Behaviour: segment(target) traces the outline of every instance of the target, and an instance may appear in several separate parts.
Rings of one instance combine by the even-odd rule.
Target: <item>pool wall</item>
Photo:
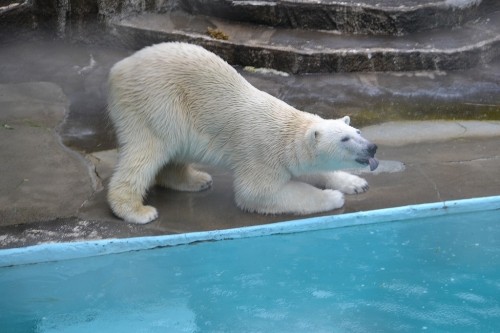
[[[12,266],[64,260],[150,249],[161,247],[184,245],[198,242],[234,239],[265,236],[270,235],[296,233],[310,231],[398,221],[403,222],[419,218],[434,217],[452,214],[469,213],[483,211],[500,211],[500,196],[488,197],[415,205],[361,212],[309,218],[256,226],[219,230],[170,235],[74,242],[41,244],[27,247],[0,250],[0,267]]]

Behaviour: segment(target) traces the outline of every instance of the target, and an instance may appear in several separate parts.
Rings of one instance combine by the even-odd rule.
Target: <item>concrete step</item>
[[[451,70],[469,68],[490,61],[500,54],[500,3],[494,10],[481,18],[454,29],[441,29],[397,37],[393,36],[341,35],[331,32],[300,29],[287,29],[233,22],[211,17],[188,14],[178,11],[162,14],[146,13],[110,22],[112,30],[119,40],[128,47],[138,49],[151,44],[166,41],[183,41],[200,45],[218,54],[231,64],[236,65],[271,68],[290,73],[377,71],[398,71]],[[212,29],[214,38],[209,35],[208,29]]]
[[[477,17],[482,0],[341,0],[268,0],[250,1],[228,0],[181,0],[180,5],[185,11],[191,14],[211,16],[235,21],[255,23],[278,27],[329,30],[345,33],[364,34],[383,34],[400,35],[437,28],[461,25],[468,20]]]

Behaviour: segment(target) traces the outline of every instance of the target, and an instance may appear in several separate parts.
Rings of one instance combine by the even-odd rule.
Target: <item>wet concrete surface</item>
[[[82,156],[64,147],[55,131],[66,115],[68,103],[65,95],[59,87],[51,83],[23,83],[19,84],[0,84],[0,150],[2,163],[0,163],[0,219],[2,225],[9,221],[20,223],[30,222],[34,219],[51,219],[55,216],[70,217],[93,192],[92,182],[89,183],[88,168]]]
[[[110,65],[133,52],[122,48],[80,44],[39,37],[25,40],[11,39],[2,45],[0,52],[0,102],[2,106],[0,157],[2,161],[1,183],[0,194],[0,248],[21,246],[43,242],[141,236],[238,227],[299,218],[295,216],[265,216],[241,212],[234,206],[231,174],[224,170],[208,168],[214,178],[213,189],[198,193],[183,193],[155,188],[148,193],[147,202],[159,208],[160,218],[153,223],[141,226],[124,223],[112,215],[105,201],[106,183],[116,159],[114,135],[105,115],[106,79]],[[350,114],[355,126],[362,127],[366,136],[379,144],[380,172],[363,173],[372,187],[366,194],[346,197],[346,207],[328,214],[336,214],[405,205],[500,194],[500,125],[497,121],[500,117],[500,60],[478,68],[456,72],[360,73],[286,76],[241,72],[251,83],[299,108],[330,118]],[[445,119],[445,122],[421,122],[421,119]],[[481,122],[466,122],[459,119],[479,119]],[[43,120],[43,128],[32,125]],[[420,120],[415,123],[401,120]],[[55,106],[57,112],[48,112]],[[61,143],[73,149],[66,149]]]
[[[106,82],[109,69],[115,63],[133,52],[115,46],[110,47],[96,46],[74,43],[66,43],[54,38],[50,34],[34,33],[26,37],[18,39],[10,38],[3,42],[0,54],[1,67],[0,83],[47,82],[52,82],[60,86],[68,99],[70,112],[59,130],[62,135],[62,140],[67,146],[77,148],[82,151],[91,151],[110,148],[114,146],[114,136],[105,117],[106,101]]]

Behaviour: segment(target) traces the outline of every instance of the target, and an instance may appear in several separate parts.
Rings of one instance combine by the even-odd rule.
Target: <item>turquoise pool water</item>
[[[500,332],[500,222],[498,210],[458,214],[312,231],[191,244],[76,259],[0,268],[0,314],[1,332],[310,332]]]

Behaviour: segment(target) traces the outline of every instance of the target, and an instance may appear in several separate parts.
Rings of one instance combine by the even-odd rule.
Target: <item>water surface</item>
[[[500,227],[491,212],[316,231],[294,234],[203,243],[82,259],[4,268],[0,269],[0,320],[3,332],[313,332],[497,332],[500,328]]]

